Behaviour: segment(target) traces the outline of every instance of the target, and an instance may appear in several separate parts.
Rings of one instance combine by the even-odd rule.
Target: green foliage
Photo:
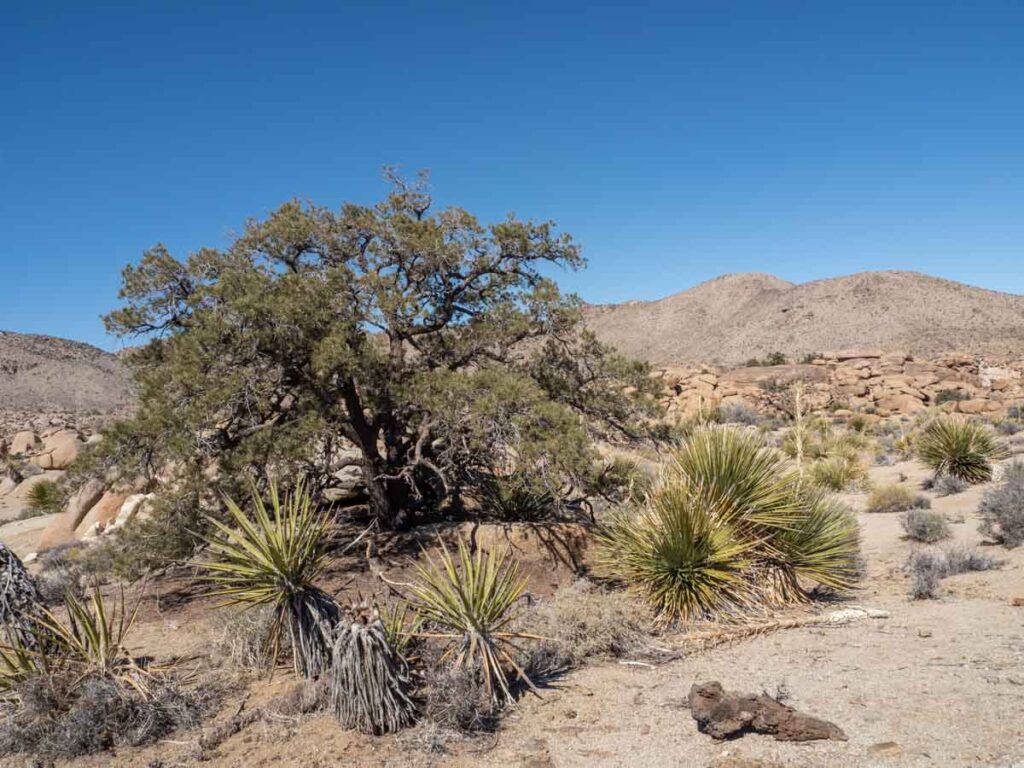
[[[951,402],[957,402],[969,399],[970,397],[968,393],[959,389],[954,389],[947,388],[938,391],[934,401],[936,405]]]
[[[826,456],[810,466],[810,476],[813,482],[824,489],[836,492],[841,492],[866,479],[866,471],[859,459],[840,454]]]
[[[43,515],[56,513],[61,511],[65,500],[65,494],[57,482],[49,480],[42,480],[31,486],[28,492],[26,500],[27,509],[31,512],[31,516]]]
[[[250,478],[305,476],[317,492],[336,483],[337,469],[355,464],[364,476],[373,512],[383,526],[401,527],[446,505],[455,506],[493,475],[544,470],[561,494],[586,495],[600,470],[594,440],[632,442],[664,436],[657,422],[659,388],[645,366],[618,357],[582,327],[580,301],[563,295],[547,274],[549,267],[580,268],[584,263],[577,246],[550,223],[509,219],[486,227],[461,208],[433,213],[425,178],[411,184],[389,174],[394,190],[375,207],[347,204],[337,211],[290,201],[262,221],[252,221],[225,250],[202,249],[181,262],[158,245],[122,272],[123,307],[106,317],[107,328],[118,335],[148,339],[126,357],[139,391],[137,416],[111,429],[88,461],[89,470],[151,478],[167,467],[190,478],[207,473],[212,490],[237,498]],[[208,511],[210,494],[198,494]],[[164,485],[178,487],[177,475]]]
[[[66,593],[62,614],[43,607],[32,619],[33,627],[29,637],[11,640],[9,645],[0,646],[0,695],[13,713],[23,713],[33,705],[24,697],[28,685],[33,684],[42,689],[47,711],[37,714],[49,720],[68,711],[88,690],[89,686],[97,681],[110,685],[123,696],[131,696],[143,701],[151,700],[165,670],[139,664],[128,652],[124,642],[134,626],[139,603],[130,610],[126,608],[123,590],[118,603],[108,606],[99,588],[95,588],[88,601],[70,593]]]
[[[948,475],[972,484],[992,479],[992,461],[1006,456],[1007,452],[985,425],[954,416],[940,416],[925,426],[915,443],[917,454],[920,460],[938,476]]]
[[[270,483],[270,510],[256,489],[252,489],[252,519],[233,501],[227,498],[226,503],[233,527],[211,518],[216,534],[205,538],[213,559],[196,563],[205,573],[203,579],[213,586],[213,594],[225,598],[225,605],[270,606],[274,615],[269,637],[274,659],[278,658],[284,633],[289,635],[295,672],[310,678],[319,676],[329,665],[333,627],[338,617],[337,602],[315,585],[328,565],[333,544],[329,519],[315,507],[311,497],[301,485],[282,500],[274,483]]]
[[[788,360],[782,352],[775,351],[766,355],[763,359],[753,358],[748,359],[745,364],[746,367],[766,367],[783,365],[787,364]]]
[[[734,428],[707,428],[694,434],[681,449],[644,506],[638,511],[619,510],[599,531],[599,564],[604,573],[621,579],[653,605],[660,623],[742,613],[765,604],[780,604],[807,599],[801,578],[838,590],[850,588],[857,577],[858,534],[855,520],[842,505],[801,482],[779,453],[761,446],[757,436]]]
[[[533,689],[533,683],[515,659],[516,649],[514,640],[528,636],[511,628],[516,617],[513,608],[525,590],[526,580],[519,575],[519,563],[509,556],[477,550],[474,556],[460,537],[458,544],[458,563],[440,539],[441,555],[437,561],[424,551],[427,566],[417,566],[417,580],[411,587],[412,606],[425,622],[435,624],[441,631],[433,634],[449,642],[441,661],[450,660],[455,668],[464,668],[480,675],[488,699],[496,705],[514,702],[508,671],[514,671],[520,680]]]

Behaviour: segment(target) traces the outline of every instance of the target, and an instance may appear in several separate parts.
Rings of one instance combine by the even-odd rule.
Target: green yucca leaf
[[[525,590],[526,580],[521,576],[518,562],[506,554],[489,553],[479,549],[473,555],[461,537],[458,542],[458,563],[440,538],[441,555],[436,560],[424,550],[425,565],[417,565],[417,580],[411,586],[412,606],[425,622],[433,623],[443,630],[439,635],[451,641],[443,657],[453,659],[454,666],[478,670],[482,677],[487,695],[497,704],[514,702],[514,697],[509,682],[507,669],[513,669],[518,677],[532,689],[532,682],[513,657],[515,639],[532,637],[508,629],[515,616],[513,609]]]
[[[757,436],[728,426],[696,429],[638,512],[614,512],[599,531],[599,567],[608,575],[621,579],[653,605],[661,622],[733,616],[763,606],[807,599],[802,580],[837,589],[848,589],[857,577],[858,534],[856,522],[843,507],[821,491],[804,484],[778,452],[760,445]]]
[[[637,513],[622,511],[614,515],[599,531],[598,564],[606,574],[623,579],[633,591],[650,602],[655,609],[657,622],[664,623],[735,613],[750,606],[753,596],[744,575],[755,552],[755,543],[737,533],[728,499],[682,483],[675,483],[656,492],[650,503]]]
[[[985,425],[954,416],[943,416],[935,419],[925,426],[916,441],[916,453],[923,463],[935,472],[936,476],[947,475],[972,483],[986,482],[992,478],[992,461],[1008,457],[1008,452]]]
[[[275,661],[279,657],[285,632],[290,636],[296,672],[313,678],[326,668],[330,653],[330,634],[338,613],[337,603],[315,585],[329,564],[333,545],[330,519],[318,509],[300,482],[283,500],[274,482],[269,487],[269,508],[256,488],[252,487],[252,518],[232,499],[224,499],[232,527],[214,518],[208,518],[216,534],[202,537],[208,543],[211,559],[195,563],[203,572],[202,579],[211,585],[213,594],[224,598],[222,605],[270,605],[275,613],[269,637]]]

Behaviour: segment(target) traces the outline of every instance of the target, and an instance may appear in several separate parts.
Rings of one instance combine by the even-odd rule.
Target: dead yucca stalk
[[[351,621],[341,620],[337,629],[328,684],[328,695],[332,709],[342,726],[373,735],[393,732],[412,724],[415,718],[415,706],[408,695],[409,677],[406,662],[388,642],[384,624],[375,612],[369,617],[356,615]]]

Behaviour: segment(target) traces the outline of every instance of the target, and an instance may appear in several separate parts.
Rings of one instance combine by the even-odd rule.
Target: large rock
[[[10,442],[9,453],[14,454],[25,455],[34,452],[40,443],[39,439],[33,431],[29,430],[23,430],[16,433]]]
[[[139,493],[128,496],[124,501],[114,521],[105,527],[105,532],[110,532],[136,519],[143,519],[147,517],[152,500],[156,497],[154,493],[143,494]]]
[[[894,394],[880,398],[876,402],[877,408],[893,413],[913,413],[927,408],[922,401],[911,395],[902,394]]]
[[[734,738],[750,732],[772,735],[777,741],[847,740],[845,733],[835,724],[801,713],[765,694],[739,694],[726,692],[718,681],[692,686],[689,697],[691,715],[697,722],[698,730],[717,739]]]
[[[67,469],[77,457],[81,448],[84,444],[78,433],[72,430],[61,430],[46,436],[43,440],[43,448],[30,460],[36,465],[46,470],[59,469]]]
[[[77,525],[74,534],[76,539],[81,539],[92,529],[101,532],[116,520],[127,497],[108,490],[88,511]]]
[[[88,512],[104,496],[104,487],[102,482],[97,479],[90,479],[69,499],[66,509],[52,521],[43,532],[39,544],[40,551],[69,543],[74,540],[76,529]]]

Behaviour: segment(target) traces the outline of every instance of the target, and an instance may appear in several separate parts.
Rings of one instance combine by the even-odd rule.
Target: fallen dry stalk
[[[672,639],[671,644],[676,648],[697,651],[707,650],[722,645],[783,630],[808,626],[842,626],[864,619],[880,619],[889,617],[888,612],[882,610],[853,606],[823,615],[807,616],[763,622],[724,626],[688,633]]]

